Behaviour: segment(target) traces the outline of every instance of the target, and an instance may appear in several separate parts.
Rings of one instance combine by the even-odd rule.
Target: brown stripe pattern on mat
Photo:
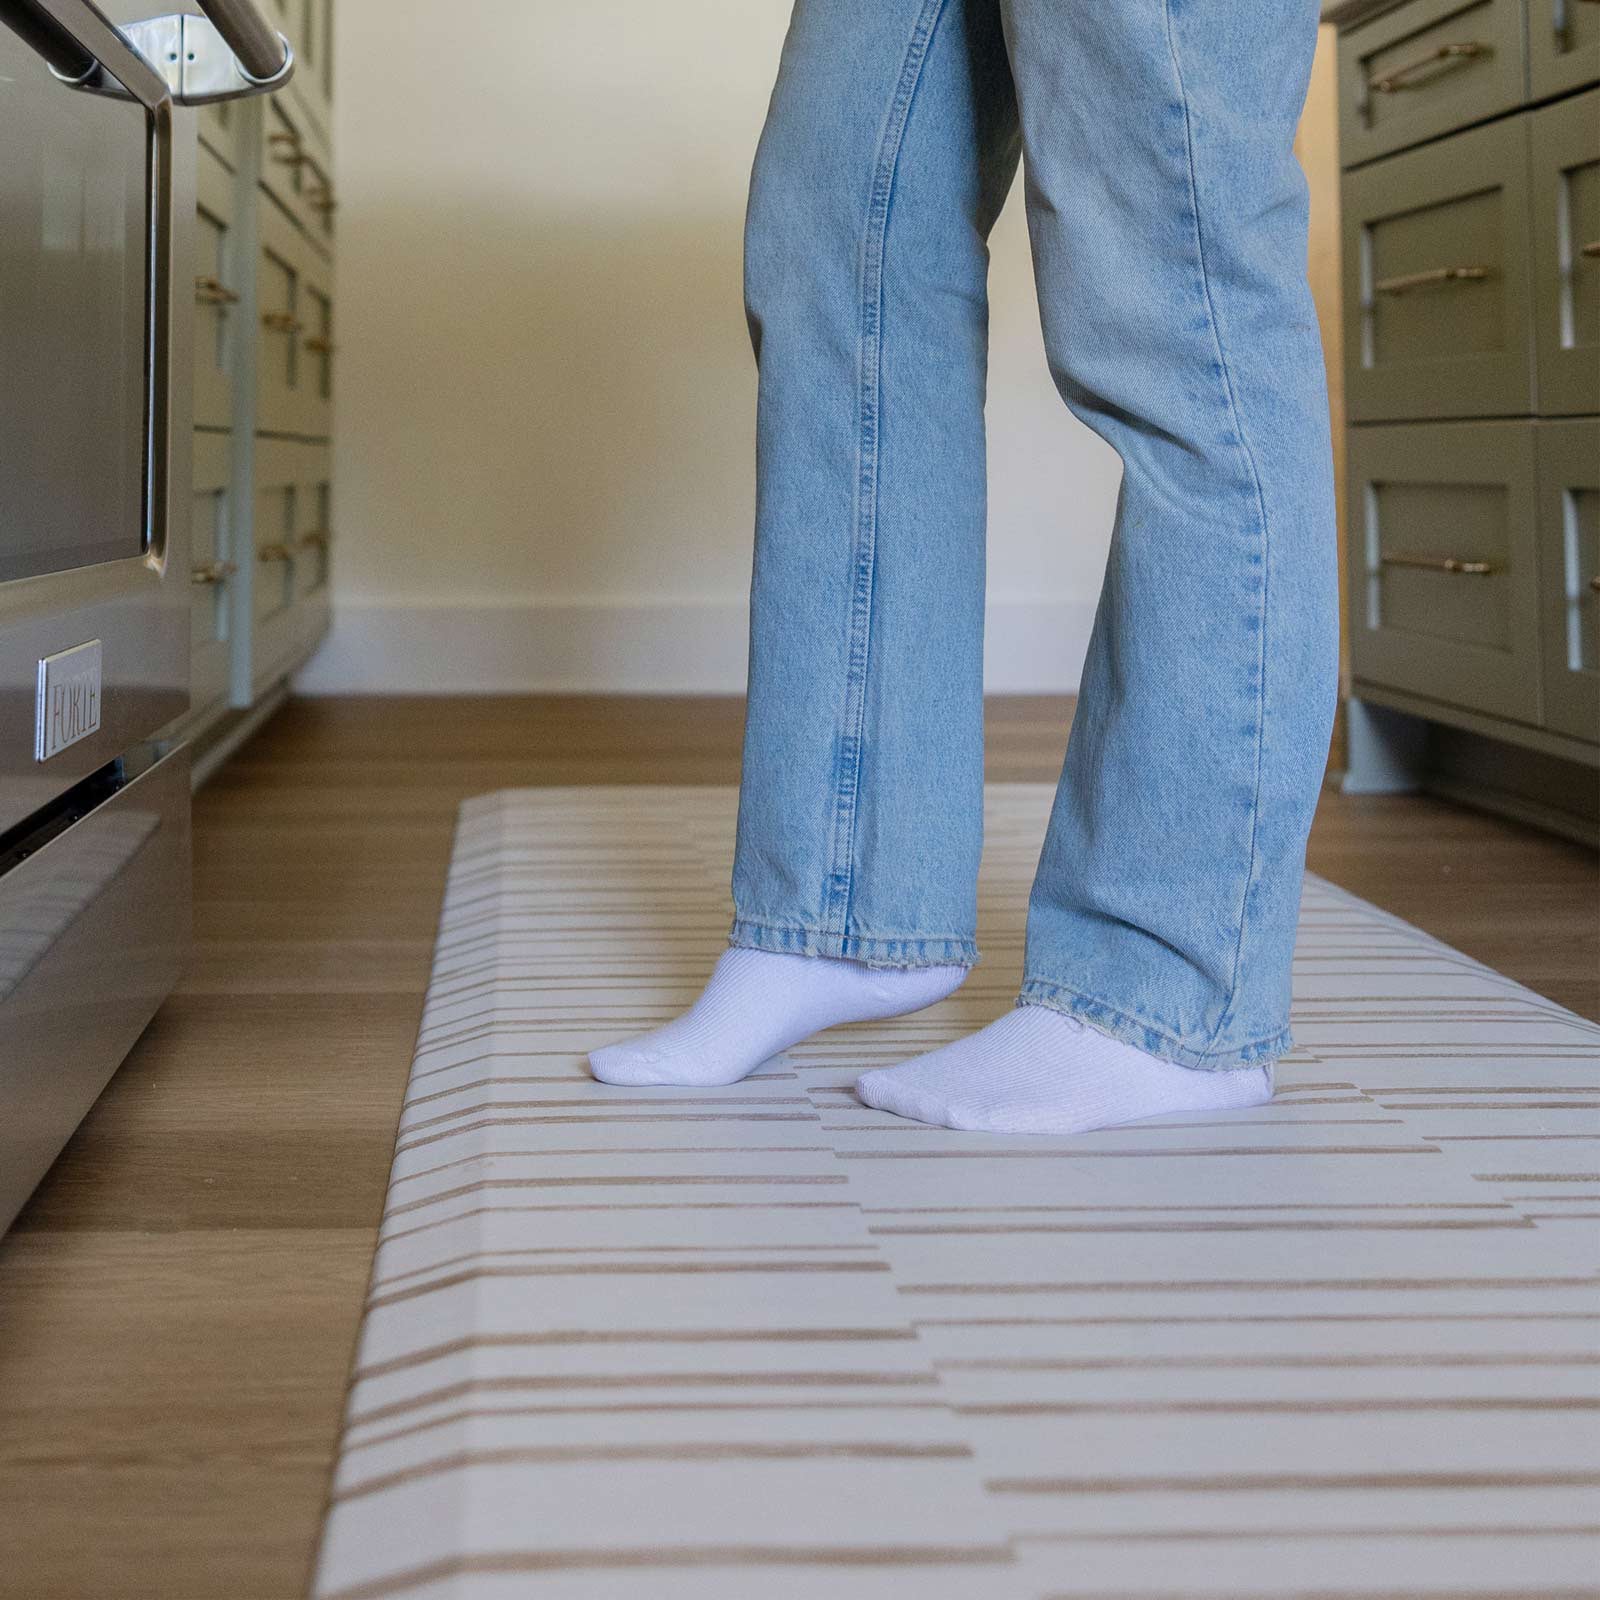
[[[1152,1121],[1069,1140],[1020,1140],[925,1129],[861,1108],[847,1092],[857,1072],[945,1042],[1009,1005],[1020,973],[1024,909],[1051,791],[1017,784],[990,788],[979,925],[985,960],[955,997],[913,1018],[834,1030],[726,1091],[609,1090],[587,1077],[588,1048],[664,1020],[690,1001],[724,941],[734,792],[725,788],[545,789],[484,795],[463,807],[315,1584],[318,1600],[813,1600],[1132,1600],[1142,1597],[1587,1594],[1600,1553],[1600,1298],[1592,1248],[1600,1195],[1600,1029],[1323,881],[1307,879],[1296,971],[1296,1051],[1279,1066],[1279,1097],[1256,1113]]]

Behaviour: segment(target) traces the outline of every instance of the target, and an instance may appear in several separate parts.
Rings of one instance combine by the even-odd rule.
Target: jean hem
[[[1158,1058],[1195,1070],[1208,1071],[1237,1070],[1269,1064],[1292,1049],[1292,1038],[1287,1026],[1268,1037],[1235,1045],[1209,1043],[1198,1046],[1187,1045],[1169,1031],[1053,980],[1025,978],[1017,1005],[1040,1005],[1073,1017],[1100,1032]]]
[[[778,953],[852,960],[871,967],[916,968],[955,965],[970,967],[981,959],[974,940],[959,936],[919,936],[865,937],[796,925],[769,923],[743,917],[734,919],[729,935],[729,945]]]

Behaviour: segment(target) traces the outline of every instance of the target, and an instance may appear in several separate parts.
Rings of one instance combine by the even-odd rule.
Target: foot
[[[1237,1109],[1267,1103],[1273,1094],[1271,1066],[1198,1071],[1166,1061],[1101,1033],[1064,1014],[1036,1004],[1018,1007],[977,1033],[896,1066],[862,1073],[855,1091],[865,1105],[912,1119],[964,1131],[1007,1133],[1073,1134],[1167,1113]]]
[[[844,1022],[878,1020],[922,1009],[951,994],[965,978],[967,967],[874,968],[854,961],[734,948],[724,952],[702,994],[688,1012],[658,1030],[593,1051],[588,1058],[594,1078],[612,1085],[732,1085],[766,1060],[823,1029]]]

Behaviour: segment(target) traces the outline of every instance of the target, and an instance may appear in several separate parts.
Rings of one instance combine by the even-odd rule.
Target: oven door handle
[[[292,51],[287,42],[270,24],[251,0],[199,0],[200,7],[237,61],[241,73],[250,83],[277,88],[286,81],[293,64]]]
[[[177,104],[202,104],[276,91],[289,81],[294,69],[294,54],[283,35],[274,31],[250,0],[200,0],[207,15],[169,14],[114,29],[88,0],[0,0],[0,19],[41,55],[54,75],[72,88],[152,104],[152,96],[166,95]],[[130,74],[129,55],[145,70]],[[149,81],[151,73],[161,82],[160,90]]]
[[[71,84],[84,84],[98,73],[100,66],[97,56],[68,26],[36,0],[0,0],[0,20],[45,60],[56,76]]]
[[[169,103],[172,95],[164,76],[153,68],[147,55],[135,47],[125,31],[115,28],[90,0],[0,0],[0,24],[9,27],[42,58],[54,76],[71,87],[136,100],[152,111]]]

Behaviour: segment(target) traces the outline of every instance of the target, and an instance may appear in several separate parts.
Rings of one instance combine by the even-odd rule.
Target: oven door
[[[193,133],[176,138],[169,86],[86,0],[27,0],[26,9],[6,5],[0,35],[0,310],[0,836],[52,805],[65,792],[180,715],[188,704],[189,589],[186,453],[170,447],[189,436],[189,309],[174,266],[190,257],[185,221],[192,217]],[[88,60],[108,93],[73,88],[50,60]]]

